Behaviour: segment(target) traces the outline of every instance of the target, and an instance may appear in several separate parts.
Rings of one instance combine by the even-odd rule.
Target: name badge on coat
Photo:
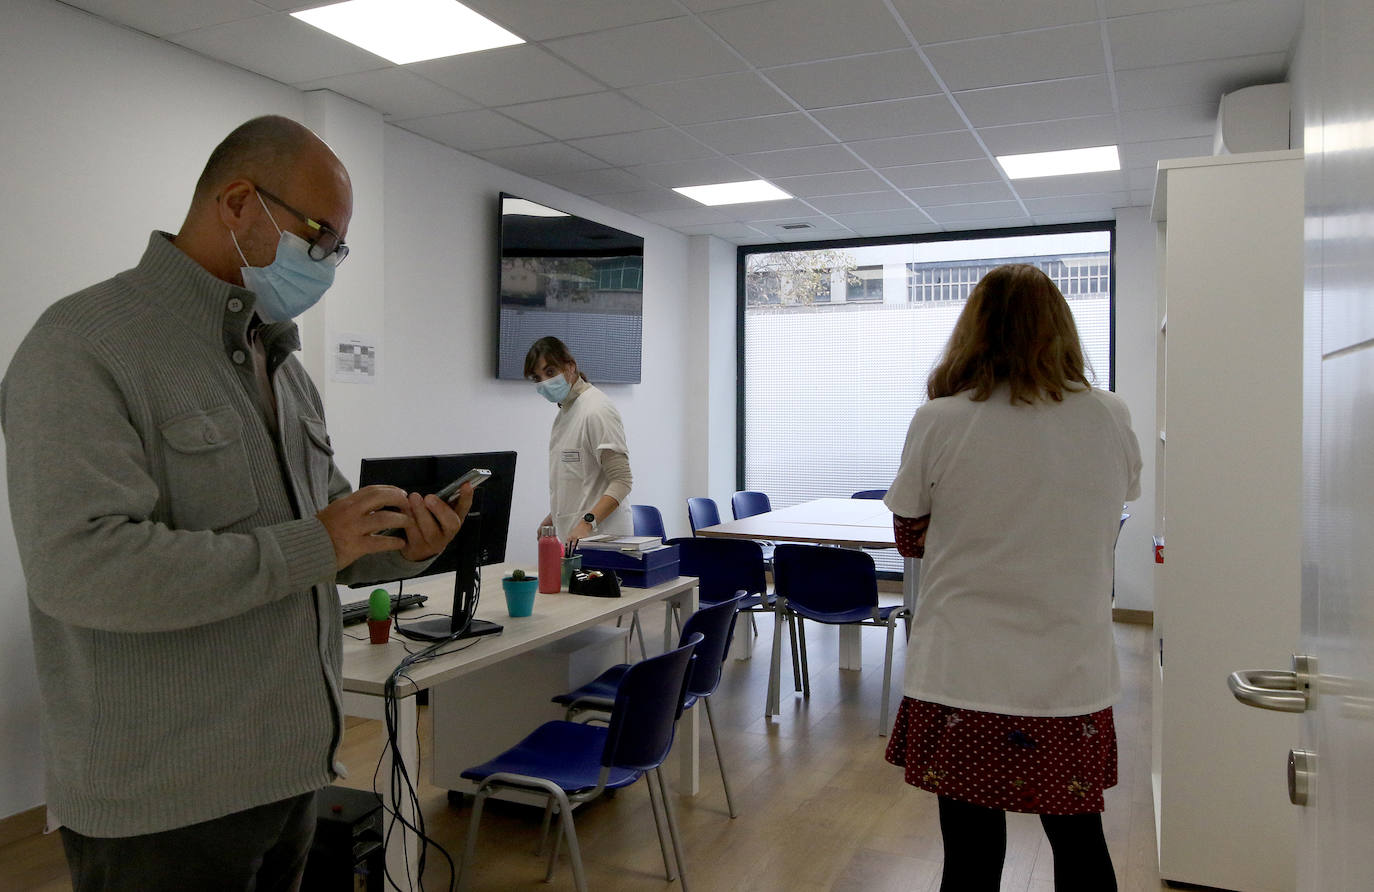
[[[580,450],[563,450],[561,460],[566,463],[574,463],[580,461]]]

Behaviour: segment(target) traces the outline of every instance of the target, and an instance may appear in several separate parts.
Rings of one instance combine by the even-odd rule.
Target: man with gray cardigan
[[[340,610],[334,582],[412,576],[453,539],[472,500],[468,487],[453,508],[437,498],[374,485],[354,492],[334,463],[320,396],[294,354],[299,338],[293,319],[321,297],[349,249],[344,240],[352,213],[352,187],[343,164],[317,136],[293,120],[272,116],[241,124],[210,156],[178,234],[154,232],[138,266],[61,300],[45,311],[18,349],[0,389],[12,518],[27,584],[38,677],[50,821],[60,823],[75,890],[289,890],[298,888],[314,826],[313,792],[336,778],[342,728]],[[402,528],[404,537],[372,535],[387,528]]]

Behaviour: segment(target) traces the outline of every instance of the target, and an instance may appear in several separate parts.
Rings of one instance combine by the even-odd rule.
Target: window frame
[[[746,300],[746,271],[748,256],[755,254],[953,241],[971,241],[1026,236],[1101,231],[1108,233],[1109,319],[1107,376],[1114,392],[1116,383],[1116,267],[1117,229],[1115,220],[989,229],[968,230],[861,238],[741,245],[736,248],[736,412],[735,490],[744,490],[746,444],[746,333],[745,328]]]

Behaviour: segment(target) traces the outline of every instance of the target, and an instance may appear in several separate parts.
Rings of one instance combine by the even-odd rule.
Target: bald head
[[[233,130],[212,152],[198,180],[188,213],[174,244],[219,278],[241,285],[240,266],[266,266],[274,258],[278,230],[290,230],[309,241],[318,234],[289,209],[275,202],[270,205],[259,195],[260,188],[305,216],[345,236],[352,212],[351,182],[341,161],[314,132],[290,118],[273,115],[251,119]]]

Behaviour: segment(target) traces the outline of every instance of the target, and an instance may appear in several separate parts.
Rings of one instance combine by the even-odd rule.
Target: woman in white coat
[[[1120,693],[1111,621],[1113,550],[1123,501],[1139,496],[1140,453],[1125,404],[1113,394],[1090,386],[1072,313],[1057,286],[1036,266],[1016,264],[994,268],[976,286],[927,385],[929,399],[912,419],[897,476],[886,497],[901,554],[925,558],[908,652],[904,696],[887,751],[887,760],[904,767],[906,782],[937,795],[945,858],[942,892],[995,892],[999,887],[1006,840],[1005,811],[1038,814],[1052,847],[1056,890],[1108,892],[1117,888],[1102,828],[1103,791],[1117,782],[1117,749],[1111,706]]]
[[[631,511],[626,503],[633,482],[623,424],[619,413],[603,392],[589,383],[565,344],[556,337],[546,336],[533,343],[525,360],[524,373],[544,398],[558,406],[550,437],[549,465],[550,513],[542,523],[554,525],[559,540],[571,543],[595,533],[630,536],[633,532]]]

